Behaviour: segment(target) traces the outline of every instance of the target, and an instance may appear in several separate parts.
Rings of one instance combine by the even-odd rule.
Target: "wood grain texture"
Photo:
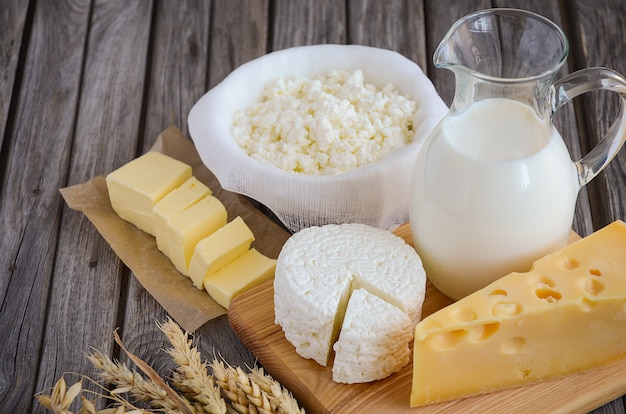
[[[83,182],[92,177],[108,173],[137,155],[139,132],[151,19],[151,3],[143,1],[102,1],[94,3],[92,10],[85,10],[90,23],[88,34],[83,38],[89,52],[84,56],[80,105],[71,121],[76,123],[68,179],[69,184]],[[113,355],[112,331],[118,326],[120,308],[124,309],[125,303],[127,271],[106,243],[85,217],[66,208],[63,216],[52,289],[50,295],[51,306],[48,315],[41,364],[42,374],[37,388],[43,389],[58,378],[69,364],[75,371],[95,377],[98,372],[83,355],[93,347],[108,355]],[[79,334],[81,327],[98,327]]]
[[[270,42],[271,50],[278,50],[290,47],[317,44],[345,44],[347,39],[346,28],[346,3],[330,0],[308,0],[296,2],[289,0],[276,0],[272,9],[271,24],[271,37]]]
[[[0,348],[4,356],[0,359],[0,406],[4,412],[22,412],[31,404],[37,378],[33,373],[38,371],[49,300],[48,294],[53,276],[53,270],[59,233],[61,202],[57,189],[65,183],[69,159],[74,115],[77,106],[80,77],[89,8],[79,2],[40,2],[34,12],[28,48],[25,53],[21,83],[28,86],[19,89],[12,129],[5,145],[7,160],[0,203],[0,271],[2,275],[0,279]]]
[[[607,366],[563,378],[450,402],[415,408],[409,406],[412,376],[412,363],[397,373],[383,380],[371,383],[346,385],[333,382],[331,369],[300,357],[286,340],[280,327],[274,323],[273,296],[273,282],[268,282],[236,298],[229,309],[228,317],[236,333],[272,376],[289,388],[309,413],[342,413],[365,412],[406,413],[489,412],[526,413],[586,412],[613,400],[626,392],[626,377],[622,374],[626,368],[626,357]],[[423,308],[424,318],[452,302],[427,282],[426,296]],[[405,225],[394,232],[410,244],[410,228]],[[573,232],[569,241],[578,240],[578,236]]]
[[[598,66],[609,67],[625,75],[626,71],[626,43],[624,39],[623,31],[626,26],[626,2],[619,0],[612,0],[601,2],[579,0],[571,3],[571,46],[574,57],[574,69]],[[626,218],[626,206],[618,200],[626,200],[626,150],[622,149],[608,167],[587,186],[592,207],[593,226],[596,230],[614,220]],[[578,109],[577,113],[581,132],[581,140],[584,153],[588,152],[606,132],[618,113],[618,101],[613,94],[593,92],[574,99]],[[602,33],[620,32],[620,36],[610,40],[603,38]]]
[[[233,70],[240,65],[265,54],[268,50],[267,41],[269,26],[268,16],[269,10],[269,0],[234,0],[225,2],[221,2],[219,7],[215,7],[212,14],[210,37],[210,54],[207,90],[219,83]]]
[[[14,90],[14,83],[16,79],[16,73],[18,61],[23,35],[29,2],[26,0],[14,1],[16,0],[0,0],[0,28],[2,28],[2,34],[0,37],[0,98],[0,138],[0,149],[1,149],[5,133],[12,94]]]
[[[370,0],[350,0],[348,4],[349,12],[349,30],[348,37],[349,43],[373,46],[397,51],[416,63],[425,71],[427,56],[425,45],[426,30],[423,5],[421,1],[399,0],[384,1]]]

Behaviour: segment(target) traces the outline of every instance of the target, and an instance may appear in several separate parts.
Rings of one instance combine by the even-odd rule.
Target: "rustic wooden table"
[[[32,394],[50,387],[66,371],[95,376],[95,370],[84,356],[92,347],[116,358],[120,353],[111,336],[117,326],[126,346],[162,373],[170,370],[169,359],[161,350],[168,345],[154,322],[166,320],[166,313],[129,272],[86,218],[66,206],[57,190],[106,173],[144,152],[163,129],[174,124],[187,134],[186,115],[196,100],[237,66],[270,51],[298,45],[325,43],[363,44],[396,50],[422,66],[448,104],[455,90],[450,73],[432,68],[431,57],[435,47],[455,20],[471,11],[495,6],[524,8],[541,13],[564,28],[572,45],[565,72],[591,66],[607,66],[626,74],[626,3],[622,0],[447,1],[299,0],[158,1],[142,0],[56,0],[52,1],[0,0],[0,413],[44,412]],[[626,220],[626,150],[622,150],[613,163],[580,194],[574,229],[583,236],[616,219]],[[587,152],[618,112],[618,102],[601,93],[579,98],[558,116],[557,122],[575,158]],[[254,358],[234,334],[224,316],[203,325],[196,333],[201,352],[208,356],[217,351],[232,364],[254,364]],[[600,407],[596,412],[625,413],[624,397]]]

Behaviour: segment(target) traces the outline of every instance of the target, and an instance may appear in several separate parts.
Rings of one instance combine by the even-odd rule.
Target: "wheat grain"
[[[170,319],[165,323],[158,326],[170,342],[172,346],[167,352],[178,366],[173,374],[172,383],[190,399],[197,402],[196,407],[201,409],[208,414],[225,414],[227,411],[225,400],[221,397],[219,387],[216,386],[212,376],[208,372],[206,363],[202,362],[200,355],[196,347],[192,346],[192,342],[187,332],[183,332],[177,324]]]
[[[304,414],[304,410],[300,408],[289,392],[270,376],[264,374],[262,368],[253,368],[249,374],[245,372],[239,367],[233,367],[221,361],[214,359],[210,366],[216,381],[227,398],[231,401],[231,405],[241,414],[256,413],[264,414],[269,413],[300,414]]]
[[[151,380],[145,379],[141,374],[136,371],[129,369],[126,364],[118,361],[113,361],[99,351],[97,351],[87,356],[93,365],[100,370],[100,378],[105,382],[117,387],[109,392],[113,395],[128,393],[138,401],[146,402],[155,407],[162,408],[167,413],[180,413],[179,404],[172,400],[171,396],[164,389],[160,387]]]

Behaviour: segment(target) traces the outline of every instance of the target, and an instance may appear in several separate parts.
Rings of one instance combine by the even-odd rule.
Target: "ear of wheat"
[[[82,381],[78,381],[68,388],[63,375],[55,384],[49,396],[41,392],[35,396],[41,405],[57,414],[75,414],[69,409],[80,394],[80,409],[76,414],[131,414],[150,413],[154,411],[137,407],[121,396],[126,395],[134,401],[147,404],[160,412],[183,414],[266,414],[270,413],[285,414],[305,414],[290,392],[260,368],[249,368],[247,372],[214,357],[211,363],[202,361],[201,356],[187,332],[183,332],[175,322],[169,319],[158,326],[172,345],[166,351],[177,365],[171,376],[171,387],[145,362],[127,350],[115,331],[114,335],[116,341],[127,355],[141,370],[145,376],[121,362],[115,361],[96,350],[86,357],[99,371],[100,381],[113,387],[107,395],[97,394],[98,396],[114,402],[103,410],[96,410],[94,402],[85,397],[83,393],[95,393],[82,388]]]

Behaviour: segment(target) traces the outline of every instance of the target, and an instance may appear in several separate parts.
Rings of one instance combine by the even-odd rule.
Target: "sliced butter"
[[[184,183],[192,174],[191,166],[158,152],[153,151],[145,154],[133,160],[107,175],[106,181],[112,208],[120,217],[136,226],[140,229],[156,237],[156,230],[153,215],[154,206],[167,194]]]
[[[204,279],[211,275],[239,256],[247,251],[254,240],[254,235],[240,216],[233,220],[206,238],[201,240],[197,245],[195,249],[190,262],[188,271],[194,285],[199,289],[204,289]]]
[[[175,216],[169,221],[168,232],[170,259],[177,269],[185,275],[189,276],[188,268],[194,251],[199,242],[224,226],[227,222],[227,212],[225,206],[215,197],[210,195],[205,197],[195,204]]]
[[[486,287],[431,315],[418,324],[415,331],[413,380],[410,404],[415,407],[523,385],[571,374],[609,363],[626,355],[626,223],[617,221],[591,235],[537,261],[530,272],[509,274]]]
[[[211,190],[196,178],[192,176],[188,179],[180,186],[176,188],[169,193],[155,205],[153,209],[157,247],[171,260],[170,249],[170,242],[169,233],[170,221],[176,216],[197,203],[206,196],[211,195]]]
[[[244,291],[273,278],[276,264],[276,260],[269,258],[252,248],[235,259],[213,274],[208,276],[204,280],[204,287],[213,299],[223,307],[228,308],[233,298]]]

